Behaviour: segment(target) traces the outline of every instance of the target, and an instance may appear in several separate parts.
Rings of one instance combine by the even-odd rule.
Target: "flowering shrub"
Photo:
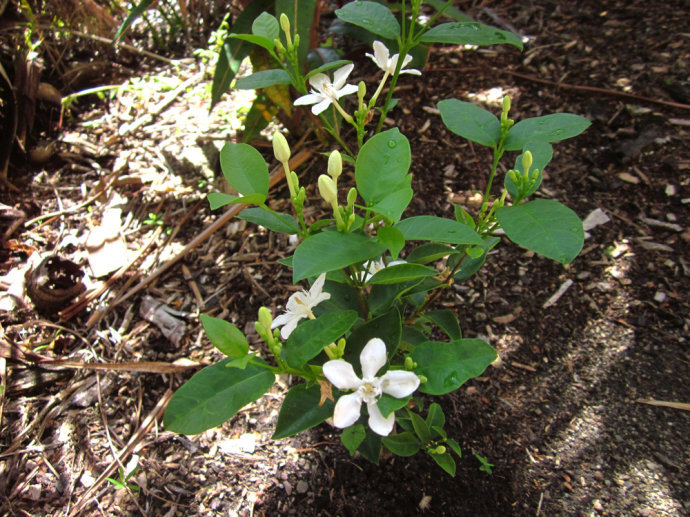
[[[264,358],[260,349],[251,350],[247,338],[231,323],[207,316],[200,318],[210,340],[227,358],[196,373],[171,399],[164,418],[167,429],[191,435],[223,423],[270,388],[279,373],[305,380],[289,388],[279,414],[274,439],[288,437],[330,419],[342,432],[343,445],[376,463],[383,446],[401,457],[424,451],[452,476],[456,470],[451,451],[460,456],[460,447],[444,430],[445,418],[439,404],[431,404],[423,417],[424,401],[418,394],[447,395],[484,371],[497,357],[496,351],[482,339],[464,337],[454,311],[433,307],[443,290],[476,274],[500,239],[499,230],[515,243],[561,263],[570,263],[583,247],[583,224],[573,211],[552,199],[529,200],[541,184],[543,170],[552,157],[552,143],[580,134],[590,122],[573,114],[554,114],[515,122],[509,118],[510,100],[505,97],[500,117],[472,104],[453,99],[437,103],[444,124],[455,134],[493,149],[494,156],[481,206],[475,215],[456,205],[453,219],[431,215],[402,217],[412,198],[410,142],[396,127],[364,139],[383,81],[369,101],[365,103],[366,87],[345,84],[354,66],[347,63],[336,71],[332,81],[322,71],[308,77],[313,90],[298,98],[296,104],[312,105],[312,112],[320,115],[331,105],[357,130],[358,150],[349,157],[354,164],[355,186],[338,186],[344,163],[339,151],[330,154],[326,173],[318,177],[318,190],[333,216],[309,222],[303,213],[307,195],[296,172],[289,169],[290,147],[281,133],[273,135],[274,156],[284,167],[293,213],[279,213],[266,206],[269,182],[268,166],[257,149],[242,143],[227,143],[221,153],[222,173],[240,195],[209,194],[213,209],[232,202],[257,205],[242,211],[238,217],[280,233],[296,236],[299,242],[292,256],[280,261],[292,270],[294,283],[314,279],[310,289],[295,293],[287,300],[285,312],[274,319],[269,309],[261,307],[254,327],[271,355]],[[409,55],[401,59],[376,40],[371,57],[391,80],[390,91],[400,73],[408,71]],[[520,151],[513,168],[507,172],[500,196],[491,194],[498,164],[506,151]],[[338,100],[357,91],[357,110],[351,116]],[[352,22],[357,6],[369,2],[356,2],[343,8]]]

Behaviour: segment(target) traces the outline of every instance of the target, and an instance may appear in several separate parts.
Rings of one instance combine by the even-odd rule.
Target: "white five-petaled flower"
[[[313,115],[318,115],[328,108],[330,104],[336,102],[340,97],[354,93],[358,91],[358,86],[345,83],[348,76],[354,68],[354,64],[348,64],[335,71],[333,81],[325,74],[321,73],[317,73],[309,79],[312,89],[310,93],[296,99],[294,105],[308,105],[313,104],[312,109]]]
[[[302,290],[291,295],[287,303],[285,312],[274,319],[271,328],[281,327],[281,337],[286,340],[296,327],[299,321],[304,318],[313,318],[312,309],[321,302],[328,300],[332,296],[328,293],[322,291],[327,273],[322,273],[315,281],[308,291]]]
[[[390,370],[380,377],[376,377],[377,372],[385,365],[387,359],[386,346],[380,338],[372,338],[366,345],[359,356],[362,369],[362,379],[358,378],[351,364],[343,360],[332,360],[323,364],[323,375],[337,388],[342,390],[349,389],[355,392],[340,397],[336,403],[333,419],[334,425],[339,428],[345,428],[354,424],[360,417],[362,401],[367,404],[369,416],[368,424],[373,431],[382,436],[387,436],[392,431],[395,421],[394,412],[384,418],[376,402],[384,392],[396,398],[404,398],[412,394],[419,387],[420,379],[413,372],[401,370]]]
[[[364,277],[364,283],[368,282],[375,274],[387,267],[407,263],[405,260],[398,260],[392,261],[387,264],[384,261],[382,256],[379,260],[373,261],[369,264],[368,271]]]
[[[391,58],[389,50],[381,41],[374,41],[373,45],[374,55],[367,53],[366,56],[370,57],[377,65],[380,68],[384,71],[386,75],[390,75],[394,73],[396,68],[399,57],[399,54],[395,54]],[[416,75],[421,75],[421,71],[414,69],[405,69],[405,67],[414,57],[406,53],[401,67],[400,74],[406,73]]]

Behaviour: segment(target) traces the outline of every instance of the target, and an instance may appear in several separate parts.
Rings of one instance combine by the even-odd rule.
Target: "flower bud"
[[[279,162],[284,163],[289,161],[291,154],[290,148],[284,136],[280,132],[276,131],[273,135],[273,139],[272,143],[275,157]]]
[[[538,169],[534,169],[530,174],[530,181],[533,183],[538,179],[540,171]]]
[[[342,171],[342,158],[340,153],[336,150],[330,154],[328,162],[328,167],[327,171],[329,176],[336,182]]]
[[[298,48],[300,43],[300,36],[299,34],[295,34],[294,39],[294,47]]]
[[[274,46],[276,50],[278,55],[282,57],[282,56],[285,52],[285,48],[281,42],[277,37],[275,40],[274,38]]]
[[[357,198],[357,191],[355,187],[353,187],[348,191],[347,198],[347,203],[348,211],[351,213],[354,207],[354,204]]]
[[[435,454],[441,455],[446,453],[447,452],[447,448],[445,447],[446,446],[440,445],[430,451],[431,452]]]
[[[528,150],[523,154],[522,159],[523,170],[525,174],[529,174],[529,170],[532,165],[533,161],[532,153]]]
[[[502,110],[506,114],[510,111],[511,107],[511,101],[510,97],[506,95],[503,99]]]
[[[288,35],[290,34],[290,23],[289,19],[285,13],[281,13],[280,18],[280,25],[285,34]]]
[[[337,203],[337,190],[333,179],[326,175],[321,174],[318,179],[318,186],[320,194],[324,200],[332,206]]]
[[[273,321],[271,313],[269,309],[263,306],[258,310],[258,323],[267,330],[270,330]]]
[[[520,186],[520,180],[515,170],[512,169],[508,171],[508,175],[512,181],[516,186]]]
[[[410,356],[406,356],[404,362],[404,368],[407,370],[412,370],[414,366],[414,362],[412,358]]]
[[[299,179],[295,171],[291,171],[290,174],[292,183],[296,190],[300,188],[299,183]]]
[[[364,81],[360,81],[358,84],[358,97],[360,100],[364,100],[363,99],[366,94],[366,85]]]

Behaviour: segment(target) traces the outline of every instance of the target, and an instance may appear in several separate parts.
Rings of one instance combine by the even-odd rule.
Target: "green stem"
[[[501,141],[494,149],[494,157],[490,174],[488,181],[486,190],[484,194],[478,220],[479,220],[480,224],[483,221],[484,215],[488,207],[490,193],[497,168],[499,162],[504,152],[503,145]]]

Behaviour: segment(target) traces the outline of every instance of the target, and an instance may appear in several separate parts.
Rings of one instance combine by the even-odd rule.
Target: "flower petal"
[[[326,74],[322,73],[318,73],[309,78],[310,85],[318,91],[318,92],[323,93],[323,83],[331,84],[330,78]]]
[[[360,354],[360,361],[363,377],[363,379],[368,379],[375,377],[377,372],[384,366],[387,360],[386,347],[384,342],[379,338],[371,338],[368,342]]]
[[[420,383],[418,376],[412,372],[401,370],[390,370],[381,377],[381,389],[383,392],[396,398],[403,398],[412,394],[418,387]]]
[[[333,422],[334,425],[339,428],[344,428],[352,425],[360,418],[362,400],[359,393],[351,393],[353,394],[344,395],[339,398],[334,409]]]
[[[333,101],[331,99],[327,98],[324,97],[322,101],[312,107],[312,112],[314,115],[318,115],[324,111],[330,106]]]
[[[367,404],[367,408],[369,413],[369,418],[368,423],[370,428],[376,433],[382,436],[388,436],[394,427],[395,419],[395,413],[393,412],[386,418],[384,418],[376,402]]]
[[[343,360],[330,360],[323,364],[322,370],[325,377],[337,388],[342,390],[347,389],[355,390],[359,388],[361,384],[361,380],[357,377],[351,364]]]
[[[322,101],[325,98],[321,95],[316,93],[312,93],[304,95],[298,98],[294,101],[294,105],[304,105],[315,104]]]
[[[280,334],[283,340],[287,340],[291,334],[295,329],[297,325],[302,318],[301,316],[296,316],[292,315],[284,325],[282,326]]]
[[[334,72],[334,79],[332,85],[335,90],[340,90],[345,83],[347,78],[353,69],[355,64],[351,63],[340,68]],[[315,75],[321,75],[320,73]],[[355,91],[358,89],[355,87]]]
[[[339,98],[346,95],[349,95],[358,91],[358,86],[350,84],[346,84],[345,86],[336,91],[336,98],[340,99]]]
[[[390,53],[388,48],[381,42],[377,40],[373,44],[374,54],[375,58],[374,59],[378,66],[385,71]]]

